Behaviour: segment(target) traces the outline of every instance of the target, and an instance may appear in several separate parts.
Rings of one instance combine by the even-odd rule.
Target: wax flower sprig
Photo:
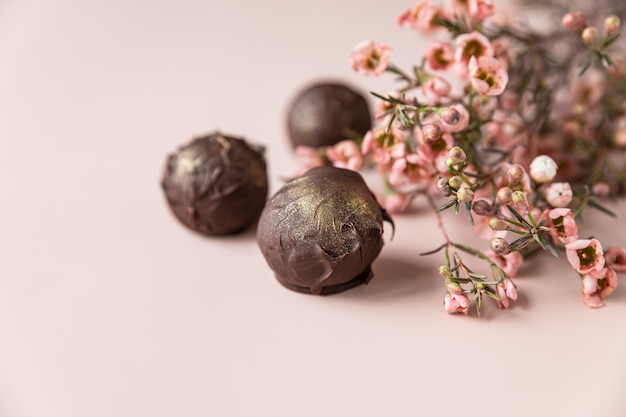
[[[595,237],[580,238],[576,220],[590,207],[611,215],[601,201],[607,197],[626,194],[626,56],[619,46],[621,21],[617,14],[593,15],[578,11],[566,12],[557,26],[546,32],[496,19],[496,6],[488,0],[450,0],[442,7],[427,0],[420,0],[399,16],[397,23],[430,38],[423,56],[411,71],[404,71],[391,61],[392,47],[382,42],[365,41],[357,45],[350,57],[351,66],[359,73],[376,76],[388,73],[395,77],[399,87],[387,93],[372,92],[377,101],[374,114],[377,124],[360,139],[344,141],[323,149],[296,149],[309,165],[328,163],[357,170],[365,164],[373,165],[382,176],[385,187],[379,199],[388,212],[405,210],[418,195],[428,197],[445,243],[429,253],[444,251],[446,263],[438,269],[445,287],[444,310],[467,314],[472,301],[480,312],[485,295],[503,309],[517,298],[517,286],[513,281],[524,259],[542,250],[557,258],[564,256],[579,276],[584,306],[600,307],[617,285],[616,273],[626,270],[626,251],[618,246],[604,247]],[[478,236],[490,242],[488,251],[450,240],[443,225],[442,211],[463,211],[468,222]],[[471,270],[461,255],[471,255],[486,263],[491,276]]]

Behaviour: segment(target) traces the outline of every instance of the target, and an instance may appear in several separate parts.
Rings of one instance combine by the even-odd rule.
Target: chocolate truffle
[[[232,234],[242,231],[257,219],[263,208],[267,197],[268,181],[263,148],[248,144],[245,140],[228,136],[218,133],[214,133],[206,136],[197,138],[167,157],[162,184],[166,199],[175,216],[185,225],[191,229],[206,235],[217,235]]]
[[[333,145],[344,139],[354,139],[363,135],[372,127],[372,119],[368,105],[364,97],[348,86],[340,83],[320,82],[309,86],[297,94],[288,108],[287,117],[287,131],[289,139],[293,147],[300,146],[321,147]]]
[[[311,168],[302,176],[285,184],[267,203],[260,217],[257,232],[257,242],[267,262],[280,283],[291,290],[318,295],[337,293],[369,281],[373,276],[371,265],[383,247],[383,220],[392,221],[379,205],[361,176],[356,172],[330,166]]]

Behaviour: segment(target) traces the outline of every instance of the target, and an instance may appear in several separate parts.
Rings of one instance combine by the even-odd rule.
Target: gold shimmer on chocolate
[[[249,144],[243,139],[227,136],[216,132],[193,140],[168,157],[161,185],[168,203],[175,216],[185,225],[193,230],[206,235],[217,235],[232,234],[242,231],[257,219],[264,206],[268,190],[268,182],[263,148]]]
[[[281,284],[292,290],[314,294],[328,294],[340,292],[357,285],[368,282],[372,277],[371,264],[381,251],[383,244],[383,220],[392,221],[380,206],[360,175],[353,171],[327,166],[310,169],[301,177],[287,183],[268,201],[259,221],[257,232],[257,242],[268,264]]]
[[[287,116],[287,131],[289,139],[293,147],[300,146],[321,147],[333,145],[342,140],[362,137],[371,127],[372,119],[368,105],[364,97],[359,93],[345,84],[333,82],[319,82],[306,87],[295,96],[288,109]]]

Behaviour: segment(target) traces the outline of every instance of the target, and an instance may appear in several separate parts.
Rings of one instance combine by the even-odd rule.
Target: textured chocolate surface
[[[327,166],[310,169],[301,177],[286,184],[268,201],[261,215],[257,231],[257,242],[267,262],[281,284],[292,290],[314,294],[329,294],[343,291],[356,285],[368,282],[372,276],[371,264],[383,248],[383,220],[391,220],[380,206],[360,175],[353,171]]]
[[[252,146],[242,139],[231,137],[217,133],[195,139],[172,154],[168,156],[162,183],[166,199],[175,216],[184,224],[191,229],[207,235],[233,234],[243,230],[258,218],[264,206],[267,197],[268,183],[265,161],[263,155],[263,148]]]
[[[316,147],[329,146],[345,139],[352,139],[364,135],[371,127],[372,119],[368,105],[365,99],[362,95],[346,85],[339,83],[324,82],[310,85],[296,95],[288,110],[287,117],[287,131],[289,139],[293,147],[300,145]]]

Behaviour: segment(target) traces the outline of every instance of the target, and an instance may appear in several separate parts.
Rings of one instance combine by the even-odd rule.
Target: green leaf
[[[465,211],[467,216],[469,220],[471,225],[474,225],[474,220],[471,211],[471,204],[470,202],[466,202],[464,203],[465,207]]]
[[[370,95],[371,94],[380,99],[387,102],[392,102],[392,100],[396,100],[391,97],[386,97],[380,94],[373,91],[370,91]]]
[[[486,286],[485,288],[485,292],[486,292],[488,296],[497,301],[500,301],[500,297],[497,295],[495,291],[492,287]]]
[[[525,235],[516,240],[510,244],[511,250],[514,251],[518,251],[526,247],[529,243],[533,241],[533,239],[532,235]]]
[[[600,202],[595,197],[591,197],[588,201],[588,205],[612,217],[616,218],[617,216],[616,214],[607,208],[600,204]]]
[[[516,219],[526,227],[529,229],[533,228],[532,227],[513,207],[509,205],[507,205],[507,207],[512,214],[516,217]]]
[[[447,202],[436,210],[435,212],[441,212],[451,207],[456,204],[457,204],[457,200],[456,198]]]
[[[555,248],[547,241],[541,237],[537,234],[532,235],[536,241],[541,245],[541,247],[552,255],[557,258],[559,258],[559,256]]]
[[[438,252],[442,249],[448,245],[446,244],[442,244],[442,245],[433,250],[426,252],[420,254],[420,256],[424,256],[433,254]]]

